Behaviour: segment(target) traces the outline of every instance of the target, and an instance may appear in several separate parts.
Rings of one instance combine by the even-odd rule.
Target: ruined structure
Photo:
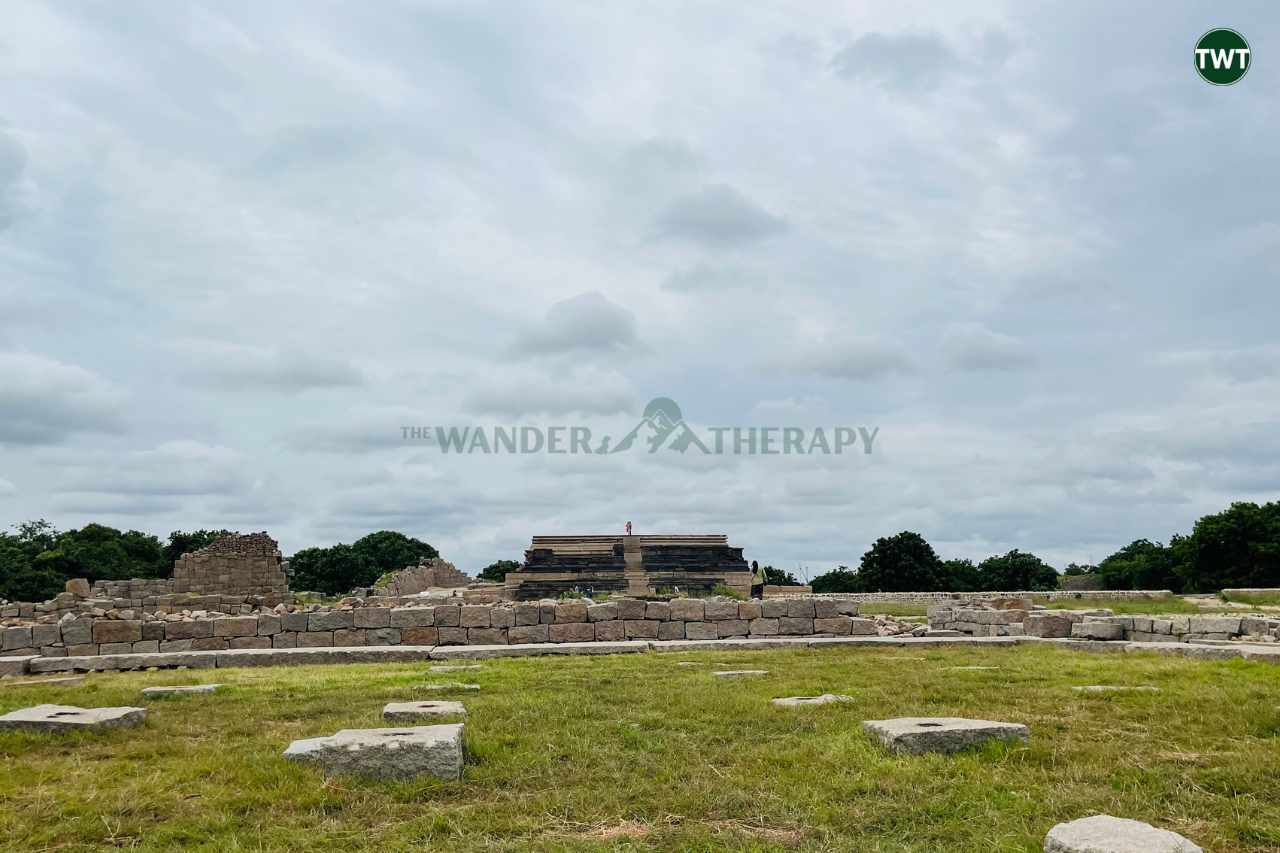
[[[424,558],[415,566],[411,566],[379,580],[374,587],[376,594],[384,596],[409,596],[432,589],[450,589],[463,588],[473,583],[473,579],[460,571],[451,563],[440,558]]]
[[[506,585],[509,597],[518,600],[529,600],[574,591],[585,593],[624,593],[631,596],[650,597],[677,592],[693,594],[706,593],[721,585],[743,596],[750,594],[751,574],[740,548],[729,546],[725,534],[702,535],[534,536],[520,571],[507,574]]]
[[[219,538],[204,548],[183,555],[174,563],[173,592],[230,595],[281,595],[288,591],[287,577],[282,566],[282,558],[277,543],[265,532],[242,535],[233,534]]]

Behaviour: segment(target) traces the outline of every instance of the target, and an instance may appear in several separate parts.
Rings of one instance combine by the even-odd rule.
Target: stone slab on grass
[[[409,701],[388,703],[384,707],[382,717],[392,723],[409,723],[432,717],[465,715],[466,711],[462,702],[454,701]]]
[[[768,674],[769,670],[725,670],[713,672],[712,675],[718,678],[736,678],[762,676]]]
[[[218,683],[207,684],[175,686],[157,686],[144,688],[141,694],[145,697],[151,698],[195,694],[207,694],[216,692],[224,686]]]
[[[927,718],[908,717],[863,722],[863,727],[893,752],[909,754],[938,753],[952,753],[978,746],[990,740],[1000,740],[1012,742],[1026,742],[1029,738],[1029,729],[1022,724],[975,719],[943,717]]]
[[[463,723],[428,726],[342,730],[331,736],[293,741],[283,754],[287,760],[320,766],[328,774],[356,774],[385,779],[402,779],[425,775],[448,780],[460,780],[463,768]]]
[[[1044,839],[1044,853],[1203,853],[1202,848],[1179,834],[1157,828],[1143,822],[1104,815],[1099,815],[1055,825]]]
[[[471,683],[451,682],[442,682],[421,686],[423,690],[436,692],[459,691],[477,691],[481,689],[480,685]]]
[[[44,731],[94,730],[135,726],[143,722],[147,709],[135,707],[120,707],[84,708],[47,704],[17,710],[0,717],[0,729]]]
[[[1146,685],[1134,686],[1102,685],[1086,685],[1082,686],[1073,686],[1072,690],[1077,692],[1088,693],[1113,693],[1136,692],[1145,692],[1149,693],[1160,692],[1158,687]]]
[[[444,673],[460,671],[475,670],[479,670],[483,668],[480,664],[461,664],[459,665],[434,665],[429,667],[429,671],[435,673]]]
[[[85,676],[65,676],[59,677],[38,679],[8,680],[0,681],[0,686],[17,687],[52,685],[66,687],[83,685],[85,681]]]
[[[779,707],[810,707],[829,704],[852,702],[854,697],[840,694],[823,694],[815,696],[782,697],[771,700],[772,704]]]

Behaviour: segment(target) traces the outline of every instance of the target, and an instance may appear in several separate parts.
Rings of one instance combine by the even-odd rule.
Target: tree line
[[[1200,517],[1189,534],[1174,534],[1168,544],[1144,539],[1135,540],[1094,565],[1069,564],[1063,571],[1064,576],[1093,576],[1099,589],[1169,589],[1177,593],[1215,592],[1225,588],[1280,587],[1280,501],[1261,504],[1238,501],[1223,511]],[[919,533],[904,531],[894,536],[878,539],[862,557],[856,570],[843,565],[812,580],[813,592],[982,591],[1050,590],[1060,586],[1060,572],[1033,554],[1016,549],[975,563],[967,559],[942,559]]]

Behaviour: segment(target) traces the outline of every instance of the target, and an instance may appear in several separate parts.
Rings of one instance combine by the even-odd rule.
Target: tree
[[[232,531],[224,530],[209,530],[201,529],[188,532],[178,530],[171,532],[167,544],[163,547],[162,559],[168,568],[165,576],[171,575],[173,564],[184,554],[199,550],[211,544],[216,540],[224,536],[233,535]]]
[[[978,565],[979,578],[983,589],[997,591],[1019,591],[1052,590],[1058,588],[1058,573],[1054,568],[1045,563],[1033,554],[1014,549],[1006,554],[988,558]]]
[[[378,575],[388,572],[398,571],[410,566],[417,565],[420,559],[438,557],[439,553],[435,548],[426,543],[398,532],[384,530],[369,534],[355,541],[351,546],[365,561],[379,569]]]
[[[813,579],[811,585],[813,593],[832,593],[857,592],[861,591],[858,582],[858,574],[843,564],[834,569]]]
[[[905,591],[932,591],[944,589],[943,565],[931,545],[918,533],[903,531],[896,536],[879,538],[862,557],[857,574],[858,583],[863,591],[872,592]]]
[[[1189,537],[1175,537],[1170,546],[1174,554],[1175,570],[1183,580],[1185,590],[1195,592],[1217,591],[1224,588],[1280,586],[1280,502],[1270,502],[1261,506],[1250,502],[1236,502],[1222,512],[1198,519]]]
[[[942,575],[943,581],[941,589],[948,591],[982,591],[980,573],[972,560],[966,558],[943,560],[942,569]]]
[[[793,586],[801,586],[800,581],[790,572],[767,565],[762,569],[766,585]]]
[[[505,581],[506,573],[519,571],[521,564],[514,560],[498,560],[482,569],[478,575],[478,579],[486,581],[501,583]]]
[[[1101,561],[1096,571],[1105,589],[1170,589],[1176,592],[1181,590],[1183,581],[1176,571],[1175,556],[1172,549],[1158,542],[1138,539]]]
[[[352,546],[341,543],[327,548],[312,547],[299,551],[290,558],[290,569],[292,574],[291,587],[302,590],[319,592],[328,595],[339,595],[359,586],[369,586],[383,574]]]
[[[35,566],[26,550],[16,544],[16,538],[0,533],[0,599],[28,602],[44,601],[63,591],[65,579],[62,575],[48,569]]]
[[[92,581],[103,579],[156,578],[167,574],[162,547],[157,537],[138,531],[123,532],[104,525],[91,523],[78,530],[70,530],[56,535],[56,548],[48,553],[59,553],[56,564],[68,577],[83,577]]]

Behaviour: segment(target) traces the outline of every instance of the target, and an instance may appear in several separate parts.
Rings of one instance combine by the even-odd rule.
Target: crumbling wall
[[[452,564],[440,558],[422,559],[418,565],[409,567],[392,575],[384,581],[380,581],[375,587],[377,595],[394,596],[404,596],[413,595],[431,589],[444,589],[465,587],[474,582],[472,578],[461,572]]]
[[[288,584],[277,543],[265,532],[244,535],[234,534],[222,537],[200,550],[182,555],[174,564],[173,591],[180,594],[189,593],[231,595],[279,595],[288,591]]]

